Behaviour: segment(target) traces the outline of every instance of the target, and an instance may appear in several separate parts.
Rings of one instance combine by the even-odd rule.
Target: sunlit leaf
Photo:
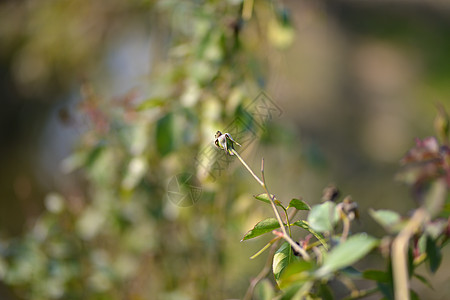
[[[145,100],[138,105],[136,109],[139,111],[145,110],[153,108],[162,106],[165,102],[165,99],[161,98],[151,98],[146,100]]]
[[[293,261],[290,265],[286,267],[279,281],[279,285],[281,289],[283,289],[291,285],[296,282],[303,282],[311,279],[312,275],[312,271],[315,269],[315,265],[313,261],[307,261],[302,260],[298,261]]]
[[[395,231],[394,226],[398,225],[399,224],[401,220],[401,216],[396,212],[389,210],[369,210],[369,212],[373,219],[384,228],[389,231]]]
[[[310,227],[314,230],[320,232],[324,232],[331,231],[337,223],[339,215],[336,209],[335,210],[336,205],[332,202],[328,201],[318,205],[313,206],[311,209],[307,219]]]
[[[247,240],[261,235],[265,233],[273,231],[275,229],[280,227],[279,222],[274,218],[268,218],[259,222],[250,230],[245,234],[241,241]]]
[[[267,193],[261,193],[263,194],[254,195],[254,197],[258,200],[265,202],[269,204],[271,204],[271,202],[270,198],[269,198]],[[273,197],[275,204],[279,206],[282,206],[280,201],[276,199],[277,198],[273,195],[270,196]]]
[[[256,253],[252,256],[251,255],[250,259],[253,259],[257,257],[270,247],[272,245],[280,239],[280,237],[276,237],[273,239],[262,248]]]
[[[325,258],[322,266],[317,272],[317,276],[325,276],[331,273],[347,266],[351,265],[362,258],[374,248],[378,244],[378,240],[363,233],[357,234],[350,237],[344,242],[338,245],[333,249],[329,253]]]
[[[294,198],[294,199],[291,200],[287,208],[292,207],[296,208],[298,210],[310,210],[310,209],[309,205],[304,202],[303,200]]]
[[[281,246],[277,251],[274,256],[273,259],[273,272],[274,276],[277,281],[280,279],[282,273],[289,264],[295,260],[299,260],[293,255],[293,251],[290,244],[286,242],[281,245]]]

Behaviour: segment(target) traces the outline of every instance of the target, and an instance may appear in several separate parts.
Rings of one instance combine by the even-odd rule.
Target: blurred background
[[[212,148],[216,130],[229,131],[242,146],[242,156],[255,171],[259,170],[261,158],[265,158],[266,178],[272,192],[285,203],[300,195],[309,205],[320,202],[323,187],[334,182],[345,196],[350,193],[361,209],[361,223],[353,225],[353,232],[368,231],[379,237],[385,232],[368,217],[368,208],[395,210],[405,214],[416,205],[407,187],[395,179],[401,157],[414,145],[414,138],[432,135],[437,103],[449,108],[450,90],[450,3],[438,0],[368,1],[335,0],[267,1],[215,1],[139,0],[63,1],[49,0],[22,1],[0,0],[0,291],[0,299],[241,299],[251,280],[262,268],[267,254],[250,261],[249,257],[270,240],[270,236],[240,243],[241,238],[257,221],[272,215],[269,207],[251,197],[263,191],[243,167]],[[423,274],[433,282],[434,291],[413,280],[413,289],[426,299],[445,299],[449,293],[448,250],[444,254],[444,266],[432,277],[424,267]],[[376,256],[365,264],[380,266]],[[304,233],[296,232],[293,236],[298,240]]]

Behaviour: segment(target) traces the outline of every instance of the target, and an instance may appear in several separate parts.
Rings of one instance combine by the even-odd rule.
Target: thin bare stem
[[[262,180],[263,184],[262,186],[265,190],[271,202],[272,207],[280,225],[283,234],[283,238],[291,245],[296,252],[300,253],[305,260],[309,262],[310,258],[308,254],[305,250],[292,240],[290,236],[286,233],[285,227],[282,221],[279,213],[276,207],[275,202],[274,196],[270,193],[265,182],[264,169],[264,159],[262,159],[261,168]]]
[[[341,237],[341,242],[343,242],[347,239],[350,229],[350,221],[348,217],[343,213],[341,213],[343,217],[342,219],[343,221],[343,231]]]
[[[429,218],[428,212],[423,208],[418,208],[415,212],[405,227],[395,239],[392,245],[392,257],[394,281],[395,300],[406,300],[410,299],[409,290],[408,268],[407,263],[407,258],[408,244],[411,237],[414,233],[423,223],[423,222]]]
[[[273,256],[277,247],[278,242],[275,242],[272,246],[269,254],[265,264],[263,268],[257,276],[251,282],[249,286],[245,295],[244,300],[251,300],[252,298],[255,286],[264,278],[267,276],[271,269],[272,261]]]
[[[235,149],[231,149],[231,152],[236,156],[237,156],[240,161],[246,168],[259,184],[264,187],[264,183],[253,171],[242,158]]]
[[[264,159],[262,160],[261,169],[262,176],[262,180],[258,177],[242,158],[236,150],[232,148],[231,151],[240,161],[246,168],[255,179],[263,188],[266,192],[270,200],[273,210],[278,221],[283,234],[282,238],[286,240],[293,248],[296,252],[300,253],[305,260],[308,261],[310,260],[310,257],[306,251],[291,239],[291,238],[287,233],[284,224],[278,211],[276,207],[275,202],[274,196],[270,194],[265,183],[264,172]]]

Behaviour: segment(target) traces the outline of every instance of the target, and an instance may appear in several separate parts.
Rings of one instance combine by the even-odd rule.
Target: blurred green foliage
[[[105,43],[121,23],[132,22],[133,16],[149,14],[157,17],[149,23],[167,31],[170,39],[160,47],[149,83],[149,91],[143,100],[127,95],[115,102],[99,94],[89,80],[80,88],[83,99],[79,109],[88,122],[88,129],[83,133],[76,151],[61,164],[64,172],[77,174],[85,179],[81,196],[74,199],[61,193],[50,193],[45,200],[45,210],[22,236],[0,242],[0,279],[12,287],[19,298],[28,299],[222,299],[236,282],[224,283],[226,247],[225,227],[239,224],[226,224],[233,208],[224,201],[237,193],[213,182],[209,176],[200,177],[205,186],[200,204],[186,208],[177,207],[167,199],[167,182],[178,173],[202,174],[210,171],[196,161],[198,151],[211,145],[215,131],[229,123],[237,115],[245,113],[244,108],[258,92],[264,77],[258,57],[253,56],[253,50],[271,39],[265,33],[266,23],[258,19],[242,20],[242,1],[98,1],[44,1],[4,3],[0,10],[1,43],[9,46],[0,55],[13,55],[11,67],[21,90],[28,96],[45,97],[49,90],[63,90],[72,84],[74,77],[89,73],[89,64],[100,58],[106,51]],[[291,30],[268,1],[250,6],[253,14],[268,16],[276,30]],[[275,43],[277,47],[286,47],[289,37]],[[70,76],[60,76],[67,73],[74,73]]]

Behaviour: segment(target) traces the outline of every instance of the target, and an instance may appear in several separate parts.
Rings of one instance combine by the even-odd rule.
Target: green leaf
[[[295,283],[290,286],[284,290],[284,294],[280,300],[303,300],[308,298],[304,297],[309,293],[313,286],[314,281],[306,281],[308,282]]]
[[[293,225],[298,226],[306,230],[315,236],[320,242],[327,251],[329,248],[326,241],[324,239],[322,234],[315,231],[311,228],[307,222],[303,220],[300,220],[290,225]]]
[[[274,243],[280,239],[280,237],[277,237],[273,239],[268,243],[261,249],[256,253],[252,256],[251,255],[250,259],[253,259],[257,257],[266,250]]]
[[[410,289],[410,299],[413,300],[420,300],[420,299],[418,295],[414,290]]]
[[[312,207],[307,219],[310,227],[314,230],[320,232],[324,232],[331,231],[334,227],[338,221],[339,215],[335,207],[335,203],[329,201]]]
[[[427,236],[426,243],[426,251],[428,259],[427,261],[430,269],[432,273],[435,273],[439,267],[442,261],[442,255],[440,250],[435,241],[431,237]]]
[[[412,275],[416,278],[429,288],[432,290],[434,290],[433,286],[432,285],[425,277],[421,275],[416,273],[416,274]]]
[[[270,232],[275,229],[280,227],[279,222],[274,218],[268,218],[259,222],[250,230],[245,234],[241,241],[247,240],[261,235],[265,233]]]
[[[259,282],[256,288],[256,294],[258,295],[258,299],[263,300],[272,300],[274,297],[275,293],[274,288],[268,279],[264,279],[260,282]]]
[[[280,278],[282,273],[289,264],[295,260],[297,260],[293,254],[293,252],[290,244],[286,242],[280,246],[280,247],[275,254],[273,258],[273,272],[274,276],[277,281],[277,283]]]
[[[156,143],[157,149],[161,156],[164,156],[170,153],[174,149],[175,145],[174,133],[173,126],[173,114],[169,113],[157,121],[156,128]]]
[[[344,242],[338,245],[333,249],[329,253],[324,259],[324,262],[322,266],[317,272],[317,276],[321,277],[345,267],[351,265],[362,258],[374,248],[378,244],[378,240],[363,233],[354,235],[349,238]]]
[[[292,207],[296,208],[298,210],[310,210],[310,209],[309,205],[304,202],[303,200],[294,198],[294,199],[291,200],[287,208]]]
[[[388,284],[379,282],[378,281],[377,286],[379,290],[383,295],[385,297],[382,299],[393,300],[394,300],[394,293],[392,284],[390,283]]]
[[[401,220],[401,216],[396,212],[388,210],[369,210],[369,212],[373,219],[384,228],[389,231],[395,231],[394,227],[399,224]]]
[[[306,281],[311,280],[312,274],[313,269],[314,270],[315,266],[314,262],[301,260],[299,261],[293,261],[290,265],[286,267],[279,281],[279,288],[284,289],[291,285],[295,283],[305,282]]]
[[[318,292],[318,296],[320,296],[320,299],[325,300],[333,300],[335,299],[331,290],[327,284],[321,284],[319,287]]]
[[[254,197],[258,200],[262,201],[266,203],[271,204],[271,202],[270,198],[269,198],[267,193],[261,193],[263,194],[254,195]],[[282,207],[282,205],[280,201],[276,199],[276,197],[272,194],[271,193],[271,197],[273,197],[275,204],[281,207]]]
[[[389,283],[390,281],[389,274],[383,271],[377,270],[367,270],[363,272],[363,278],[370,280],[373,280],[379,282],[385,283]]]
[[[156,107],[162,106],[164,104],[165,100],[166,99],[160,98],[153,98],[145,100],[138,105],[136,109],[138,111],[140,111],[150,109]]]

